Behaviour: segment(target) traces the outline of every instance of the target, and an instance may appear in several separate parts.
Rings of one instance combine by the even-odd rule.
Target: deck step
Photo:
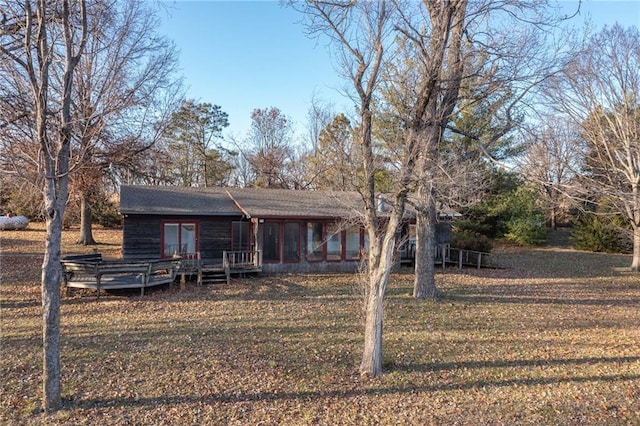
[[[228,283],[227,275],[224,270],[202,270],[202,284]]]

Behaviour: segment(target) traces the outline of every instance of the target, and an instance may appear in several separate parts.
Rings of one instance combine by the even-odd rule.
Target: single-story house
[[[249,188],[206,188],[163,186],[121,186],[120,207],[123,218],[122,256],[126,259],[151,259],[190,255],[197,252],[203,264],[221,263],[229,257],[248,259],[259,270],[266,273],[338,272],[354,271],[361,265],[368,247],[368,238],[357,215],[362,214],[360,195],[355,192],[313,191]],[[413,218],[409,215],[403,231],[408,239]]]

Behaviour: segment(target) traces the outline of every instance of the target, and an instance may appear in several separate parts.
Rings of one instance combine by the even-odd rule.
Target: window
[[[345,245],[345,258],[349,260],[360,259],[360,251],[361,231],[359,227],[351,227],[346,230]]]
[[[307,259],[310,261],[319,261],[323,260],[323,224],[319,222],[308,222],[307,225]]]
[[[341,260],[342,256],[342,251],[341,230],[338,224],[332,223],[327,225],[327,243],[326,247],[327,255],[327,260],[332,261]]]
[[[251,231],[252,227],[250,222],[232,222],[232,251],[246,251],[251,250],[251,242],[252,238]]]
[[[300,227],[299,223],[292,222],[290,223],[285,223],[284,228],[284,262],[298,262],[300,259],[299,251],[300,253]]]
[[[279,240],[280,224],[278,223],[264,223],[263,230],[263,260],[266,262],[275,262],[280,260],[280,254],[279,256],[280,246]]]
[[[178,255],[188,253],[195,253],[198,251],[197,244],[197,222],[164,222],[162,226],[162,235],[163,257],[170,257],[174,255]]]
[[[366,231],[363,236],[363,254],[368,254],[369,252],[369,235]]]

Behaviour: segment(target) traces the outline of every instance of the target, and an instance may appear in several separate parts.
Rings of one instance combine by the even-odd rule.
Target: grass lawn
[[[630,256],[584,253],[556,247],[536,249],[502,248],[497,251],[501,264],[510,268],[497,270],[453,269],[438,272],[437,281],[443,299],[436,304],[412,299],[412,273],[407,269],[393,274],[387,295],[383,346],[385,373],[381,378],[363,379],[356,373],[361,354],[363,315],[357,275],[287,276],[236,279],[231,284],[154,290],[142,298],[137,291],[127,294],[110,294],[97,301],[90,292],[63,298],[61,322],[62,334],[63,409],[48,419],[40,414],[42,354],[39,279],[44,230],[36,223],[27,230],[1,232],[0,345],[0,424],[147,425],[207,424],[234,425],[426,425],[514,425],[640,425],[640,276],[626,272]],[[118,257],[120,231],[98,230],[99,250],[107,256]],[[91,251],[73,244],[77,231],[65,231],[64,253]]]

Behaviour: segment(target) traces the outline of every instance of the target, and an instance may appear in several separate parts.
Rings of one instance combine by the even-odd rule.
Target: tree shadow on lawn
[[[574,358],[546,359],[514,360],[497,360],[448,362],[429,364],[392,364],[386,367],[391,371],[414,372],[430,372],[453,371],[460,369],[512,368],[543,367],[575,365],[573,366],[604,364],[636,363],[640,362],[640,356],[625,356],[621,357],[596,357]],[[639,377],[634,376],[629,379],[635,379]]]
[[[340,278],[340,282],[320,285],[304,284],[310,278],[306,275],[268,276],[232,279],[231,284],[212,284],[207,286],[215,292],[214,299],[219,300],[266,301],[278,301],[307,300],[312,299],[316,300],[323,299],[334,301],[341,299],[351,299],[358,294],[357,277],[353,274],[353,280],[343,279],[351,276],[348,274],[337,274],[333,276],[328,276],[327,280],[334,278]],[[310,280],[319,281],[319,276],[313,276]]]
[[[242,392],[242,391],[203,395],[178,395],[136,398],[125,397],[82,399],[66,398],[63,402],[64,408],[69,410],[123,407],[136,407],[198,403],[207,404],[221,403],[268,402],[287,400],[320,400],[330,398],[348,398],[400,394],[413,394],[417,392],[464,391],[478,389],[520,386],[531,386],[552,385],[566,383],[618,382],[634,380],[640,380],[640,374],[616,374],[608,375],[577,377],[567,377],[515,378],[504,380],[477,380],[454,383],[442,381],[442,382],[416,386],[412,384],[405,386],[367,387],[344,389],[333,389],[293,392]],[[592,358],[543,361],[536,360],[505,362],[500,361],[460,363],[449,363],[424,366],[409,366],[402,368],[394,368],[393,370],[409,372],[455,370],[462,368],[515,367],[532,367],[553,364],[557,365],[637,362],[640,358],[636,357],[621,357],[619,358]]]
[[[485,269],[479,270],[467,268],[464,271],[472,275],[486,275],[498,278],[513,278],[517,279],[538,278],[588,278],[618,276],[628,271],[631,264],[631,255],[587,252],[572,250],[559,250],[551,248],[527,248],[527,249],[507,251],[494,254],[498,260],[498,264],[504,269]]]
[[[489,303],[538,305],[536,304],[561,305],[595,306],[602,307],[640,307],[640,299],[632,296],[616,297],[606,297],[607,291],[618,290],[623,290],[627,288],[620,285],[616,285],[608,289],[590,288],[588,284],[568,284],[552,283],[548,284],[537,284],[515,285],[511,284],[501,285],[485,285],[474,287],[457,288],[441,291],[439,301],[444,302],[471,304],[485,304]],[[640,289],[636,289],[638,294]]]

